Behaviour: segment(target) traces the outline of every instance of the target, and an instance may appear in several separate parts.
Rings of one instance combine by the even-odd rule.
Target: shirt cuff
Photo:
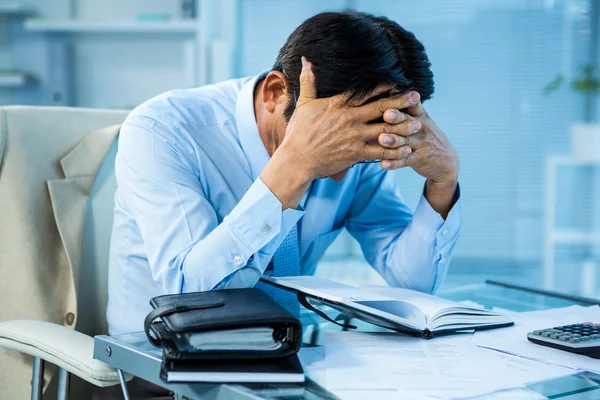
[[[304,209],[282,211],[282,204],[270,190],[261,180],[257,179],[230,213],[218,227],[209,235],[211,242],[201,246],[194,246],[186,258],[184,267],[188,271],[183,291],[194,290],[207,290],[224,287],[236,272],[252,263],[252,256],[260,250],[268,252],[272,246],[276,249],[292,227],[305,213]],[[195,260],[201,259],[218,260],[222,268],[216,267],[199,272],[195,268]]]
[[[243,247],[247,259],[270,242],[283,231],[288,232],[291,228],[305,213],[303,208],[282,210],[282,204],[259,177],[246,193],[242,199],[230,214],[224,220],[232,234]]]
[[[459,231],[462,224],[462,203],[460,195],[460,187],[457,185],[455,197],[455,202],[445,221],[439,213],[433,209],[423,194],[415,211],[411,223],[422,238],[428,243],[432,243],[437,240],[437,245],[438,249],[444,247],[445,244],[451,242],[455,236]]]

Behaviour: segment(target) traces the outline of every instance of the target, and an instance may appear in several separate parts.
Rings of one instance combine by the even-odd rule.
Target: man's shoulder
[[[146,101],[132,111],[125,121],[126,125],[132,123],[148,125],[158,124],[167,129],[174,129],[178,126],[194,127],[196,129],[223,123],[235,117],[236,104],[241,87],[251,78],[242,78],[225,81],[218,84],[208,85],[196,88],[170,90]]]

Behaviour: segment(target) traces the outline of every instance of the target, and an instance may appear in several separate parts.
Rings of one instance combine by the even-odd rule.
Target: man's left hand
[[[387,160],[382,162],[382,168],[390,170],[409,166],[413,168],[416,172],[433,182],[449,182],[457,180],[459,167],[459,156],[447,137],[431,118],[423,107],[419,100],[417,103],[402,111],[390,109],[384,113],[384,121],[389,124],[396,125],[408,120],[417,121],[412,124],[420,124],[420,130],[403,136],[394,134],[382,133],[377,140],[383,147],[395,148],[407,145],[413,151],[404,158],[397,160]]]
[[[404,135],[398,134],[382,133],[377,139],[382,146],[389,148],[395,148],[407,145],[412,151],[406,157],[396,160],[386,160],[381,162],[381,167],[388,170],[406,167],[410,167],[427,179],[426,196],[433,208],[445,217],[452,206],[457,183],[459,168],[459,156],[447,137],[431,118],[423,107],[419,97],[415,97],[415,104],[401,111],[393,109],[386,110],[383,116],[386,124],[395,125],[410,120],[414,124],[419,124],[419,129],[413,129],[414,133]],[[418,92],[412,92],[417,96]]]

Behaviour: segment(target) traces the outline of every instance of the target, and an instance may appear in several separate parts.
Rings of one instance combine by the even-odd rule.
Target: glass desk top
[[[304,389],[291,386],[279,388],[269,386],[255,387],[246,387],[238,385],[179,384],[175,385],[166,385],[157,377],[160,366],[160,350],[153,348],[146,340],[143,332],[110,337],[104,336],[95,337],[95,357],[127,372],[160,385],[189,398],[234,399],[254,398],[337,399],[336,397],[308,377]],[[561,294],[488,281],[484,284],[467,285],[440,291],[437,295],[454,301],[474,303],[488,309],[523,312],[580,305],[587,306],[600,304],[600,300],[569,296]],[[600,375],[584,372],[578,374],[529,385],[525,389],[521,388],[490,395],[475,397],[475,399],[556,399],[577,400],[600,399]],[[303,309],[300,316],[303,326],[303,347],[319,351],[323,342],[324,332],[330,330],[342,330],[342,328],[323,319],[311,312]],[[357,325],[360,331],[385,331],[387,330],[359,321],[351,320],[352,324]],[[332,318],[347,321],[344,316],[332,309],[322,309]],[[107,356],[106,346],[112,346],[112,354]]]

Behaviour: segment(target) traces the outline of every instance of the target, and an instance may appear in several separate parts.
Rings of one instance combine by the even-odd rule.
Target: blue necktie
[[[300,259],[298,233],[297,225],[294,225],[273,256],[273,267],[272,271],[266,270],[267,275],[270,271],[271,276],[277,277],[288,276],[296,276],[300,275]],[[294,293],[276,288],[266,285],[261,285],[261,288],[274,298],[282,306],[295,316],[299,316],[299,304]]]

